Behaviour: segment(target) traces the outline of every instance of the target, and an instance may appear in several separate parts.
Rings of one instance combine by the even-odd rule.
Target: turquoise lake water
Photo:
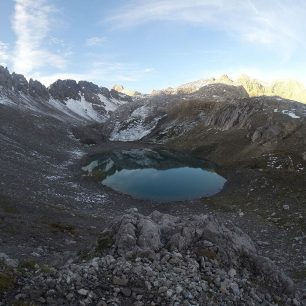
[[[137,198],[163,202],[170,201],[189,200],[198,198],[211,196],[221,191],[226,181],[226,179],[216,173],[208,163],[190,157],[182,154],[164,151],[140,150],[133,150],[103,154],[82,169],[99,180],[104,185],[109,187],[115,190],[132,196]]]

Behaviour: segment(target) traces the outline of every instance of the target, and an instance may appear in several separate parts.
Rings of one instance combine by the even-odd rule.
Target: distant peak
[[[240,75],[237,79],[231,79],[226,73],[217,78],[202,79],[183,84],[175,88],[168,88],[161,90],[155,90],[151,93],[154,95],[163,94],[190,94],[195,92],[208,85],[213,84],[219,83],[227,85],[232,85],[237,87],[242,86],[251,97],[256,96],[279,96],[286,99],[294,100],[299,102],[306,103],[306,87],[302,83],[295,80],[290,79],[286,80],[280,80],[269,83],[264,82],[251,77],[245,74]]]
[[[117,90],[115,91],[122,92],[124,90],[124,86],[120,84],[115,84],[112,89]]]
[[[124,86],[120,84],[115,84],[112,89],[120,93],[122,93],[126,95],[131,96],[141,95],[141,93],[135,90],[132,90],[124,88]]]

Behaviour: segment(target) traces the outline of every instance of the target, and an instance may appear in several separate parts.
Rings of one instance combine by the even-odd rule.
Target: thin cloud
[[[64,57],[50,50],[46,46],[49,33],[52,26],[51,17],[55,10],[53,6],[49,5],[47,0],[15,0],[15,9],[12,23],[13,25],[13,29],[16,35],[16,43],[13,60],[13,68],[14,70],[27,75],[35,73],[36,70],[45,66],[50,66],[58,68],[63,68],[65,64],[65,60]]]
[[[7,65],[10,58],[9,55],[9,46],[8,44],[1,41],[0,42],[0,65],[4,66],[8,66]]]
[[[91,37],[86,40],[86,46],[90,47],[97,46],[104,44],[106,42],[106,38],[104,37],[98,37],[94,36],[96,37]]]
[[[91,81],[104,86],[110,86],[115,83],[128,82],[133,82],[137,81],[154,72],[154,68],[142,68],[137,65],[117,62],[112,63],[110,62],[94,62],[89,69],[83,72],[79,73],[59,73],[48,75],[41,75],[37,73],[34,77],[40,80],[44,84],[48,86],[54,82],[59,79],[73,79],[77,81],[84,80]]]
[[[114,27],[124,28],[136,26],[147,22],[158,21],[183,22],[189,24],[215,28],[223,31],[228,35],[235,36],[242,40],[255,44],[275,46],[285,49],[286,52],[300,46],[305,47],[305,43],[303,39],[306,28],[306,24],[304,21],[306,10],[306,2],[301,0],[297,0],[294,6],[290,0],[248,0],[244,1],[232,0],[196,0],[192,1],[178,0],[153,0],[143,1],[138,0],[132,1],[109,19],[114,25]]]

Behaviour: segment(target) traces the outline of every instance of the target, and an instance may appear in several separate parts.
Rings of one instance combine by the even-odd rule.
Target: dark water
[[[95,157],[87,166],[81,169],[86,172],[101,183],[115,190],[132,196],[138,198],[159,201],[167,201],[186,200],[204,197],[211,196],[221,191],[226,180],[215,172],[212,164],[196,159],[184,154],[165,151],[155,151],[147,149],[134,149],[101,154]]]

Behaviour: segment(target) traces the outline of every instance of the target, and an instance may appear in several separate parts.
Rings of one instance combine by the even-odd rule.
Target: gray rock
[[[49,90],[50,93],[53,98],[62,101],[64,101],[68,99],[80,100],[81,98],[79,94],[81,90],[80,86],[79,86],[75,80],[57,80],[57,81],[50,85]]]
[[[38,81],[30,79],[29,84],[29,93],[31,96],[41,98],[47,100],[49,99],[50,95],[47,88],[42,84]]]
[[[128,284],[128,280],[126,276],[122,276],[118,277],[119,276],[114,276],[113,279],[113,284],[115,285],[122,286],[126,286]]]
[[[130,288],[124,287],[120,289],[122,294],[127,297],[131,296],[132,292],[132,290]]]
[[[28,82],[25,77],[21,74],[12,73],[12,80],[13,86],[15,91],[19,92],[28,93],[29,86]]]
[[[81,288],[83,289],[79,289],[78,291],[78,295],[79,294],[83,296],[87,296],[89,292],[88,290]]]
[[[228,275],[230,278],[234,278],[235,277],[237,273],[235,269],[231,268],[228,273]]]

